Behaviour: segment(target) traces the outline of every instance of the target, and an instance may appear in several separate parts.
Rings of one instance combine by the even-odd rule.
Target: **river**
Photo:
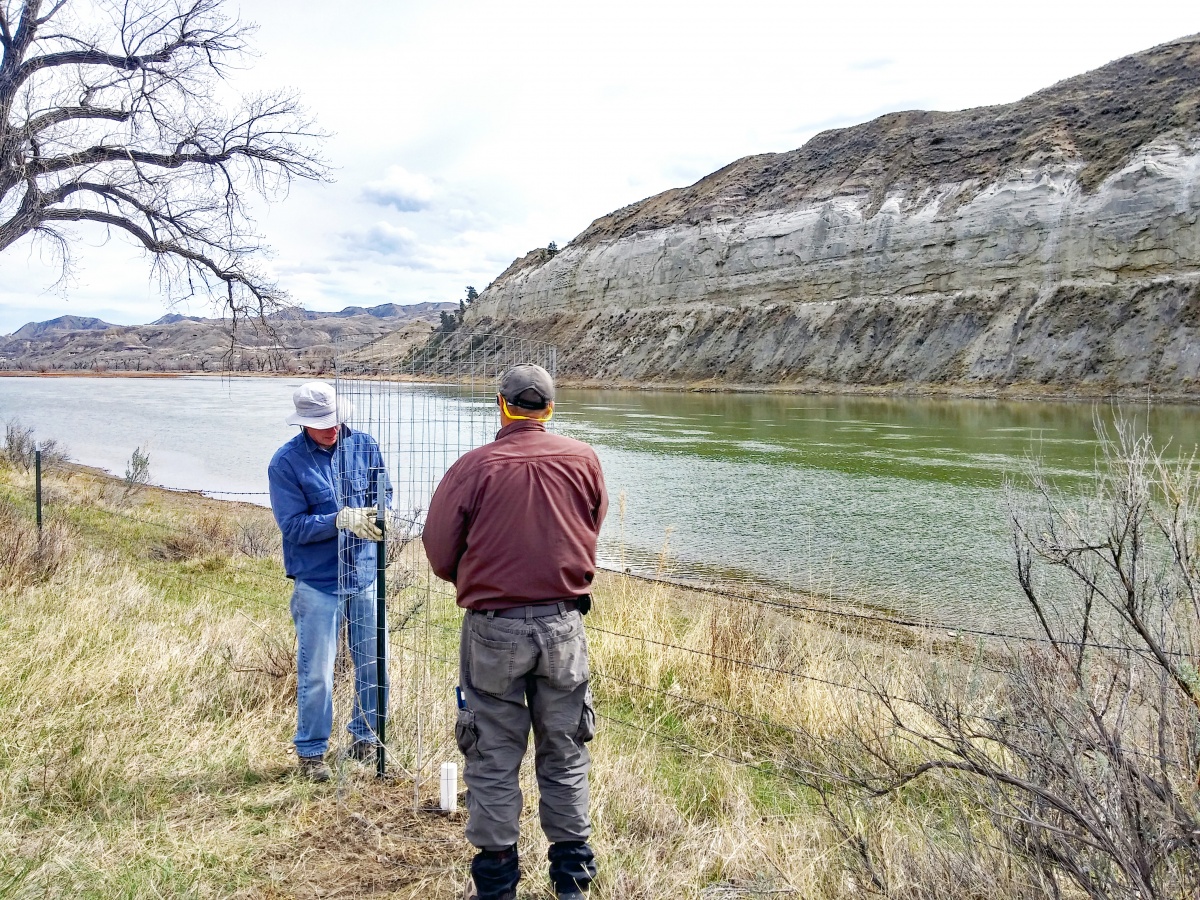
[[[562,390],[554,423],[558,431],[591,443],[600,455],[613,503],[601,543],[602,562],[649,574],[661,570],[681,577],[784,585],[958,626],[1023,628],[1027,618],[1013,578],[1002,494],[1006,478],[1019,478],[1033,457],[1067,490],[1083,490],[1097,463],[1096,417],[1111,421],[1117,410],[1102,404],[968,400]],[[299,379],[0,377],[0,418],[33,427],[39,439],[54,438],[66,446],[73,460],[122,474],[135,446],[149,452],[152,481],[163,486],[213,491],[218,496],[266,504],[265,462],[294,431],[283,422]],[[409,442],[394,464],[408,469],[419,440],[437,472],[494,428],[494,411],[486,397],[449,386],[395,386],[414,412],[407,437],[380,435],[384,442]],[[1200,441],[1200,407],[1131,405],[1119,412],[1147,424],[1157,443],[1190,453]],[[447,422],[473,422],[470,433],[448,438]],[[402,502],[420,505],[415,494]]]

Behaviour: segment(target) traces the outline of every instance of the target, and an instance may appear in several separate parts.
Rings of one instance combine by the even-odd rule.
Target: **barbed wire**
[[[737,665],[857,693],[873,698],[920,707],[921,701],[873,687],[863,687],[791,670],[660,641],[642,636],[626,634],[592,624],[587,626],[588,630],[627,640],[636,640]],[[663,690],[598,671],[595,677],[664,696],[746,721],[751,721],[768,728],[785,731],[800,737],[808,737],[805,732],[786,725],[746,714],[732,709],[687,695]],[[193,573],[189,576],[167,570],[164,566],[143,560],[144,565],[162,577],[179,582],[188,583],[251,603],[277,609],[285,607],[286,602],[276,603],[214,585]],[[1000,728],[1039,734],[1035,729],[1013,722],[977,714],[959,713],[966,718]],[[459,662],[398,641],[396,647],[457,667]],[[456,635],[460,627],[429,621],[425,627]],[[1126,752],[1145,758],[1154,758],[1149,754],[1128,748]],[[998,670],[989,669],[993,674],[1002,675],[1009,674]],[[392,634],[406,629],[388,628]]]
[[[136,517],[114,510],[98,506],[89,507],[106,515],[123,519],[132,523],[160,529],[174,533],[179,533],[180,529],[171,523]],[[231,563],[227,563],[225,568],[261,581],[280,582],[290,582],[291,580],[282,570],[275,572],[263,572],[250,567]],[[413,539],[410,535],[404,535],[399,540],[406,541]],[[395,560],[389,560],[388,565],[392,564]]]
[[[812,734],[785,724],[754,716],[684,694],[653,687],[595,670],[591,676],[604,681],[609,681],[683,702],[745,721],[761,725],[769,729],[786,732],[803,739],[814,739]],[[1041,730],[1016,722],[955,709],[956,718],[985,723],[1003,731],[1017,731],[1029,734],[1043,735]],[[925,709],[924,703],[880,689],[866,690],[847,685],[841,684],[846,690],[865,692],[874,699],[887,703],[902,703]],[[1153,761],[1159,758],[1153,754],[1126,747],[1122,751],[1128,754]],[[931,735],[921,735],[928,740],[935,740]]]
[[[836,610],[797,603],[791,600],[755,596],[724,588],[657,576],[653,577],[598,565],[599,570],[640,581],[743,602],[752,603],[786,612],[795,612],[867,622],[894,627],[946,632],[950,637],[965,634],[1010,642],[1110,651],[1135,654],[1150,660],[1154,656],[1149,650],[1101,642],[1022,635],[965,627],[958,627],[912,619],[904,619],[863,612]],[[177,529],[169,523],[134,517],[96,504],[92,509],[139,524],[169,531]],[[233,565],[228,567],[257,580],[289,580],[285,574],[266,573],[243,566]],[[1164,649],[1162,654],[1177,659],[1191,659],[1190,653]],[[421,523],[414,519],[395,517],[398,521],[415,528]],[[407,533],[403,539],[412,540],[419,535]],[[190,490],[179,489],[183,493],[198,493]]]
[[[922,702],[873,686],[854,685],[810,674],[659,640],[641,635],[632,635],[588,623],[588,630],[624,640],[633,640],[718,661],[865,695],[875,699],[920,707]],[[806,732],[783,723],[750,715],[710,701],[674,691],[663,690],[602,671],[596,671],[595,678],[687,703],[696,707],[806,739],[812,738]],[[194,586],[240,600],[247,603],[277,610],[287,607],[286,601],[272,601],[217,585],[195,573],[181,574],[150,560],[140,560],[138,564],[157,577]],[[713,749],[700,747],[677,736],[666,734],[598,712],[601,718],[707,755],[713,756],[775,776],[788,776],[785,772],[769,770]],[[1036,729],[1018,723],[981,715],[959,712],[962,717],[1001,728],[1037,733]],[[393,647],[455,667],[459,661],[431,652],[429,648],[396,642]],[[171,530],[171,524],[144,519],[98,506],[92,509],[141,525]],[[285,575],[259,572],[234,566],[236,572],[276,582],[287,580]],[[665,583],[684,589],[730,597],[730,592],[713,589],[704,590],[696,586],[663,579]],[[457,633],[459,627],[435,622],[426,622],[424,626],[448,633]],[[835,773],[810,771],[807,775],[837,780]],[[1153,756],[1127,747],[1126,752],[1146,759]],[[735,599],[756,600],[744,595],[732,594]],[[1009,674],[998,670],[987,670],[999,675]]]

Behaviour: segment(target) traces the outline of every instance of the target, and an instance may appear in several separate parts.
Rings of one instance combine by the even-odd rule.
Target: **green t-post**
[[[386,509],[387,500],[385,472],[380,471],[377,475],[375,498],[377,509],[377,525],[381,533],[377,548],[377,612],[376,645],[377,680],[376,691],[376,731],[379,743],[377,749],[377,777],[384,778],[386,766],[385,733],[387,711],[385,707],[387,676],[386,641]]]
[[[40,449],[35,449],[35,483],[36,505],[36,520],[38,532],[40,537],[43,527],[42,504],[42,453]]]

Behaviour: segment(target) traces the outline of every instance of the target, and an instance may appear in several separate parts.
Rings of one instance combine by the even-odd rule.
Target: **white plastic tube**
[[[457,764],[452,762],[447,762],[442,764],[440,772],[440,802],[441,810],[447,812],[457,812],[458,781]]]

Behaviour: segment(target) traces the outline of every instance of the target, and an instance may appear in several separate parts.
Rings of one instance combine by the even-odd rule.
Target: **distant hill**
[[[173,324],[186,321],[195,322],[202,322],[211,321],[201,317],[189,316],[173,313],[162,316],[151,324],[154,325],[164,325]]]
[[[227,371],[325,373],[332,371],[337,355],[371,343],[400,358],[410,345],[423,343],[442,312],[457,310],[457,303],[426,302],[409,305],[389,303],[370,308],[349,307],[337,312],[310,311],[296,306],[268,318],[265,323],[251,319],[240,320],[235,334],[226,320],[170,313],[145,326],[116,326],[98,319],[68,316],[26,325],[9,337],[0,338],[0,369],[26,371],[63,372],[95,371],[130,372],[216,372]]]
[[[347,318],[364,315],[382,319],[398,318],[402,319],[423,318],[430,314],[436,319],[441,310],[457,309],[457,305],[452,303],[422,302],[417,304],[405,305],[389,303],[367,308],[356,306],[347,307],[338,312],[309,310],[299,307],[292,307],[274,314],[269,318],[285,320],[313,320],[323,318]]]
[[[98,318],[69,315],[65,315],[43,322],[31,322],[21,327],[12,337],[30,340],[50,334],[77,331],[101,331],[115,326]]]

